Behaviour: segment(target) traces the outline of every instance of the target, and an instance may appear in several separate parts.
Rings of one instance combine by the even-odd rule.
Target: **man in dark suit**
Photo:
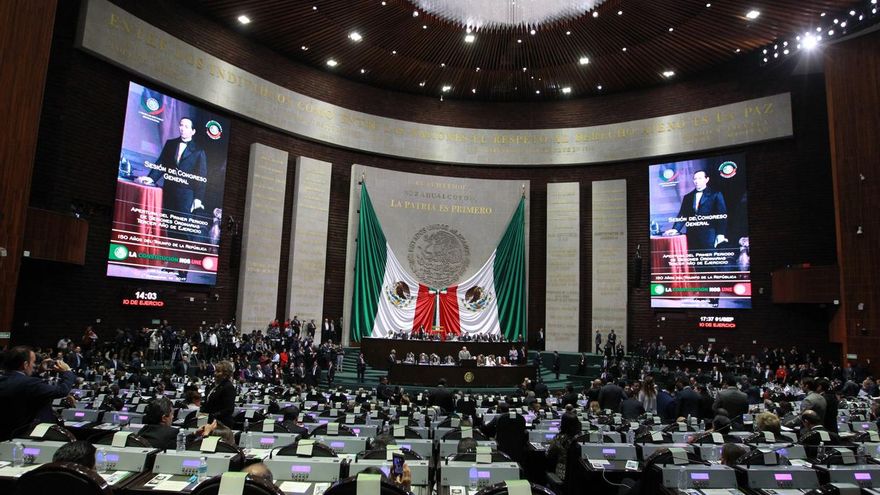
[[[365,357],[361,351],[358,356],[357,365],[357,378],[359,383],[363,383],[365,379],[366,365]]]
[[[627,398],[620,403],[620,412],[624,419],[629,420],[634,420],[639,418],[645,411],[643,404],[634,396]]]
[[[388,381],[387,376],[382,376],[379,383],[376,388],[376,394],[378,399],[382,401],[392,399],[394,395],[392,388],[388,385]]]
[[[180,137],[166,141],[156,163],[144,163],[151,170],[149,174],[138,178],[137,182],[146,185],[154,185],[163,178],[163,209],[177,213],[188,215],[199,209],[205,210],[203,204],[207,182],[207,160],[205,151],[192,139],[196,133],[191,117],[182,117],[179,122]]]
[[[707,187],[710,180],[705,170],[698,170],[693,175],[695,189],[684,196],[678,214],[678,218],[685,218],[674,223],[671,229],[667,230],[663,235],[679,235],[684,228],[687,237],[689,253],[713,249],[723,242],[726,242],[727,218],[726,220],[727,208],[722,194]],[[690,218],[697,216],[711,216],[724,216],[704,221]],[[702,225],[687,225],[690,223]]]
[[[452,393],[446,388],[446,379],[441,378],[437,387],[430,392],[429,397],[429,405],[434,406],[439,406],[444,412],[449,413],[453,412],[454,408],[454,401]]]
[[[160,397],[152,400],[147,406],[143,420],[145,425],[137,434],[148,441],[152,447],[160,449],[172,450],[176,449],[176,439],[179,432],[178,428],[172,427],[173,415],[172,404],[168,398],[164,397]]]
[[[717,415],[719,409],[723,409],[727,411],[728,415],[732,422],[742,424],[742,415],[748,412],[748,399],[747,395],[736,388],[736,380],[732,377],[728,377],[725,381],[722,390],[718,393],[712,408]]]
[[[11,439],[13,432],[35,422],[56,422],[50,404],[53,399],[65,397],[75,383],[76,377],[68,365],[61,361],[56,361],[54,370],[59,372],[59,379],[56,385],[51,385],[32,375],[36,365],[36,355],[28,346],[18,346],[7,351],[4,362],[5,374],[0,377],[0,400],[4,405],[0,410],[0,441]]]
[[[675,414],[676,418],[681,417],[699,417],[701,396],[681,379],[676,382],[676,391],[677,389],[676,399],[677,405]]]
[[[563,407],[567,405],[571,405],[573,407],[578,407],[578,395],[575,391],[571,383],[568,383],[565,388],[565,394],[560,398],[559,403],[560,406]]]
[[[626,397],[623,389],[618,385],[612,381],[610,381],[600,388],[598,398],[599,406],[602,411],[608,409],[614,412],[619,412],[620,404]]]
[[[83,356],[81,352],[81,346],[75,346],[71,352],[66,356],[65,361],[69,364],[70,368],[76,371],[83,369],[85,366],[85,361]]]
[[[558,380],[559,378],[561,367],[560,357],[558,351],[554,351],[553,355],[552,370],[555,374],[555,378]]]

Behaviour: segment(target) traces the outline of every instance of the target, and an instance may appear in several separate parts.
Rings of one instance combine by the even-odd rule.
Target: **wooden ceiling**
[[[759,68],[764,46],[828,24],[834,15],[865,6],[866,0],[607,0],[597,8],[598,18],[587,12],[578,18],[540,27],[533,36],[526,27],[476,31],[474,43],[465,43],[463,27],[422,11],[415,17],[412,2],[399,0],[193,0],[196,10],[283,55],[342,77],[391,90],[447,98],[500,101],[572,98],[661,84],[687,77],[739,57],[752,57]],[[745,17],[753,8],[761,13],[754,21]],[[245,26],[238,22],[239,15],[247,15],[252,21]],[[358,43],[348,38],[354,30],[364,38]],[[330,58],[339,64],[331,68],[326,64]],[[676,72],[670,79],[662,74],[669,70]],[[586,65],[579,62],[584,56],[590,60]]]

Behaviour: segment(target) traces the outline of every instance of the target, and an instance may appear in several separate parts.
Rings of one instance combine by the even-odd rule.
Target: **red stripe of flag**
[[[410,331],[416,332],[423,324],[426,331],[430,331],[433,321],[435,309],[435,296],[429,293],[429,289],[427,286],[420,284],[417,298],[412,330]]]

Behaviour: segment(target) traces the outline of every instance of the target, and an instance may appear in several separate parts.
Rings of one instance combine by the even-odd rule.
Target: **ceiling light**
[[[352,31],[348,36],[349,39],[355,42],[359,42],[363,39],[361,35],[356,31]]]
[[[480,70],[480,67],[478,67],[474,70],[477,72],[481,71]]]
[[[302,45],[301,48],[302,51],[306,51],[310,48],[308,46],[304,45]]]
[[[339,63],[335,60],[333,59],[329,59],[326,61],[326,65],[330,67],[336,67],[338,64]]]
[[[579,64],[581,65],[585,65],[589,64],[590,61],[588,57],[584,56],[579,59]]]
[[[565,87],[563,88],[562,89],[562,93],[565,94],[570,94],[571,92],[571,87]]]
[[[603,88],[603,87],[601,84],[597,86],[598,91],[599,90],[602,90]]]
[[[746,18],[753,20],[759,17],[760,15],[760,11],[756,10],[751,10],[746,14]]]
[[[623,52],[626,52],[627,50],[626,46],[625,48],[624,46],[622,49]]]
[[[427,25],[423,25],[422,28],[424,29],[428,29],[428,26]]]
[[[594,18],[598,18],[599,15],[598,11],[593,11],[592,16]]]
[[[824,13],[823,11],[820,15],[820,17],[825,17],[826,15],[825,11]]]
[[[530,31],[530,35],[534,35],[536,34],[536,30],[535,29],[531,29]]]
[[[854,16],[856,15],[856,11],[854,10],[850,10],[849,13],[850,16]]]
[[[412,16],[414,17],[418,17],[420,15],[418,10],[414,10]]]
[[[621,16],[622,14],[623,16],[623,11],[621,10],[620,9],[617,13],[617,15]]]
[[[740,50],[742,49],[738,48],[734,50],[735,53],[739,53],[742,51]]]
[[[706,8],[710,8],[711,7],[711,3],[706,3]]]
[[[446,66],[446,64],[445,63],[441,63],[440,66],[441,68],[445,68]]]
[[[662,73],[662,74],[664,77],[669,78],[673,77],[675,74],[675,72],[671,70],[667,70]]]
[[[396,55],[397,53],[397,51],[396,50],[392,50],[392,55]]]
[[[669,27],[668,30],[668,32],[673,32],[674,30],[674,28],[673,27]]]
[[[471,88],[473,89],[471,90],[474,95],[476,93],[476,89],[475,88]]]
[[[517,43],[522,43],[522,39],[517,39]]]
[[[451,90],[452,88],[452,87],[448,85],[446,85],[442,86],[442,92],[447,92]]]
[[[522,70],[524,72],[528,71],[527,70],[527,67],[523,67]]]
[[[426,83],[427,82],[423,81],[419,83],[419,85],[420,87],[424,87]]]
[[[566,34],[567,35],[571,35],[571,31],[566,31],[565,35]]]
[[[383,0],[381,3],[382,6],[386,6],[387,4],[387,2]]]
[[[318,9],[318,7],[317,6],[313,6],[312,9],[313,11],[317,11]]]
[[[536,94],[540,94],[541,92],[540,90],[536,90],[535,92]]]
[[[363,68],[361,68],[360,71],[361,74],[365,74],[366,72],[367,71]]]
[[[240,15],[237,19],[241,24],[248,24],[252,21],[251,20],[248,16],[244,15]]]
[[[467,34],[464,38],[464,41],[467,43],[473,43],[475,40],[475,35],[471,34]]]
[[[811,50],[817,46],[818,42],[818,41],[815,37],[810,34],[806,34],[804,38],[803,45],[806,50]]]

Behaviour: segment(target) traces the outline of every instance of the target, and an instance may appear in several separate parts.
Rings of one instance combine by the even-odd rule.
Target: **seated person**
[[[187,389],[184,394],[184,401],[185,405],[183,413],[184,411],[188,412],[193,410],[198,411],[201,407],[201,395],[199,391],[195,389]]]
[[[773,433],[778,439],[781,433],[781,426],[779,417],[771,412],[762,412],[756,416],[754,422],[755,430],[759,432],[769,431]]]
[[[741,444],[733,443],[726,443],[722,446],[720,458],[720,464],[733,467],[738,460],[748,452],[747,448]]]
[[[143,421],[145,425],[137,434],[148,441],[152,447],[160,449],[173,450],[176,448],[176,438],[179,432],[178,428],[172,427],[173,417],[173,413],[171,401],[165,397],[159,397],[150,401],[145,410]]]
[[[380,468],[376,466],[370,466],[364,469],[361,473],[368,474],[380,475],[382,480],[394,483],[409,491],[411,490],[411,470],[405,461],[403,467],[403,474],[395,477],[391,478]]]
[[[421,365],[425,365],[428,364],[428,358],[427,354],[423,352],[423,353],[420,354],[418,363]]]
[[[408,352],[405,358],[404,363],[409,364],[415,364],[415,358],[414,353],[410,352]]]
[[[463,438],[459,440],[457,446],[456,453],[475,453],[478,443],[474,438]]]
[[[283,415],[282,424],[292,433],[299,434],[303,438],[308,438],[310,431],[299,422],[299,413],[300,411],[298,407],[294,405],[290,405],[279,410],[279,413]]]
[[[456,364],[452,356],[451,355],[447,355],[445,358],[444,363],[446,365],[454,365]]]
[[[555,465],[554,474],[558,477],[560,481],[565,481],[566,477],[567,455],[570,447],[575,438],[581,434],[582,426],[580,421],[575,413],[571,412],[566,412],[561,419],[559,432],[551,441],[547,451],[549,465]]]
[[[433,365],[440,365],[440,357],[436,353],[432,353],[430,356],[430,364]]]
[[[92,444],[86,441],[79,440],[62,445],[53,455],[52,462],[68,462],[78,464],[93,471],[95,468],[96,457],[95,459],[96,449]]]
[[[272,473],[266,465],[261,462],[257,462],[259,463],[252,464],[245,467],[242,471],[249,474],[253,478],[257,479],[261,479],[269,484],[274,484],[274,478]]]

